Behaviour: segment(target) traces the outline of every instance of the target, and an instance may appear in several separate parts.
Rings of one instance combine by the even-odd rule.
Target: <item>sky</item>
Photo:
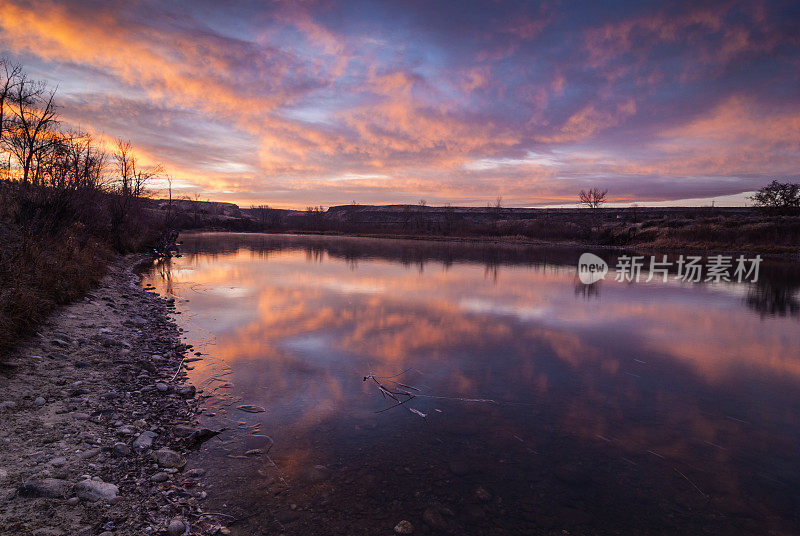
[[[501,197],[504,206],[574,205],[581,188],[607,188],[609,200],[619,204],[743,204],[750,193],[773,179],[800,179],[800,2],[709,2],[585,1],[555,2],[385,1],[189,2],[0,0],[0,55],[23,64],[31,75],[56,85],[63,123],[108,138],[130,139],[143,163],[164,163],[178,195],[198,195],[205,199],[292,208],[357,203],[408,203],[486,205]]]

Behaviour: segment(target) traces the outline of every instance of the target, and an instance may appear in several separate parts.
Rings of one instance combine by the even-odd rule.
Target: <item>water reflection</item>
[[[409,519],[421,534],[440,531],[466,534],[595,533],[744,533],[797,530],[800,430],[796,409],[800,400],[800,334],[797,319],[755,297],[780,286],[784,297],[795,297],[800,272],[795,264],[764,264],[759,285],[617,284],[611,279],[587,288],[575,280],[575,267],[580,251],[552,248],[339,238],[225,234],[185,236],[181,257],[153,272],[148,281],[178,297],[188,338],[211,357],[194,365],[193,379],[211,394],[209,424],[233,428],[218,441],[207,444],[200,459],[221,482],[211,493],[211,504],[226,504],[248,520],[238,526],[241,534],[264,532],[355,534],[389,533],[400,519]],[[400,407],[377,414],[391,404],[364,375],[389,377],[417,389],[419,396]],[[259,458],[239,459],[265,433],[275,445]],[[246,414],[235,409],[242,402],[269,408],[264,414]]]

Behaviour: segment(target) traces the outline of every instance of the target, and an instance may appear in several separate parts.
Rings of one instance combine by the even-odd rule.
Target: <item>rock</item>
[[[170,387],[166,384],[160,382],[155,384],[155,388],[160,392],[164,393],[168,391]]]
[[[196,390],[195,386],[191,385],[181,385],[176,388],[177,394],[184,398],[192,398],[196,395]]]
[[[113,447],[113,452],[118,456],[128,456],[131,452],[130,447],[126,444],[122,442],[116,442]]]
[[[191,435],[195,431],[194,427],[182,424],[178,424],[173,427],[173,434],[178,437],[185,437]]]
[[[187,477],[194,478],[198,478],[204,475],[205,474],[205,470],[201,468],[194,468],[189,470],[185,473]]]
[[[117,428],[116,431],[117,434],[125,436],[130,436],[135,435],[136,431],[132,426],[128,425],[124,425]]]
[[[17,490],[19,495],[25,497],[35,497],[58,498],[65,497],[69,488],[69,484],[66,480],[51,478],[46,478],[41,480],[35,480],[24,483]]]
[[[238,406],[239,410],[251,413],[257,413],[264,412],[267,410],[263,407],[252,405],[246,404],[248,405],[244,405]]]
[[[207,428],[204,428],[194,431],[186,438],[186,442],[188,446],[193,447],[197,447],[206,441],[212,438],[221,433],[224,429],[217,431],[212,430]]]
[[[165,472],[159,472],[155,474],[149,479],[153,482],[159,483],[167,481],[169,479],[169,475]]]
[[[182,518],[176,517],[171,520],[168,526],[167,533],[168,531],[169,536],[180,536],[187,532],[185,524]]]
[[[66,464],[66,460],[67,461],[65,457],[57,457],[50,460],[49,464],[54,467],[60,467]]]
[[[113,484],[101,481],[89,480],[82,480],[75,485],[74,490],[77,496],[81,499],[92,502],[103,501],[110,501],[116,498],[119,492],[118,487]]]
[[[76,420],[87,420],[91,417],[88,414],[80,412],[75,412],[71,414],[72,418]]]
[[[104,347],[108,348],[118,346],[129,346],[128,344],[118,340],[114,337],[106,334],[97,334],[90,337],[95,341],[99,343]]]
[[[157,436],[156,432],[148,431],[144,431],[139,435],[133,443],[133,449],[140,452],[152,447],[153,441]]]
[[[43,397],[39,396],[34,400],[34,404],[37,406],[41,406],[45,405],[46,401]]]
[[[150,455],[161,467],[174,468],[179,468],[186,464],[186,460],[179,453],[167,448],[162,448],[155,451]]]
[[[78,497],[70,497],[66,502],[67,504],[71,506],[75,506],[79,504],[80,500]]]
[[[85,460],[90,459],[98,455],[102,452],[102,448],[93,448],[87,450],[80,455],[81,458]]]
[[[0,409],[12,409],[16,407],[17,406],[16,402],[12,401],[2,401],[4,402],[0,402]]]
[[[414,531],[413,525],[410,522],[406,520],[401,520],[394,528],[394,532],[398,534],[405,534],[403,535],[412,534]]]

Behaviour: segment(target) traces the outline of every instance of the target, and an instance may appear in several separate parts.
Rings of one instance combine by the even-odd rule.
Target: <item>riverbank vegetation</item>
[[[112,254],[141,250],[156,243],[167,227],[165,213],[148,211],[145,196],[147,182],[164,172],[160,166],[140,166],[129,142],[119,141],[109,150],[104,142],[85,132],[65,128],[59,119],[55,92],[42,83],[31,79],[20,66],[0,59],[0,245],[0,355],[23,335],[30,332],[56,306],[71,301],[88,291],[105,272],[107,262]]]
[[[783,256],[797,256],[800,251],[800,216],[797,212],[759,207],[675,207],[573,208],[531,209],[496,207],[468,207],[405,205],[378,206],[351,204],[331,207],[326,210],[293,211],[261,207],[241,210],[242,216],[258,220],[262,229],[274,232],[303,232],[413,238],[447,238],[556,243],[665,250],[683,249],[687,250],[753,252]]]

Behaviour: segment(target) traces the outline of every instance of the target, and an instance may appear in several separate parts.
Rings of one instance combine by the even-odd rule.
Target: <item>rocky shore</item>
[[[228,534],[224,514],[204,512],[204,469],[187,464],[188,453],[215,433],[197,427],[198,402],[195,387],[185,384],[185,368],[198,357],[180,339],[180,329],[168,316],[173,303],[141,288],[134,268],[149,260],[143,256],[129,256],[115,260],[101,284],[84,299],[54,313],[38,332],[11,354],[0,358],[0,533],[41,536]]]

